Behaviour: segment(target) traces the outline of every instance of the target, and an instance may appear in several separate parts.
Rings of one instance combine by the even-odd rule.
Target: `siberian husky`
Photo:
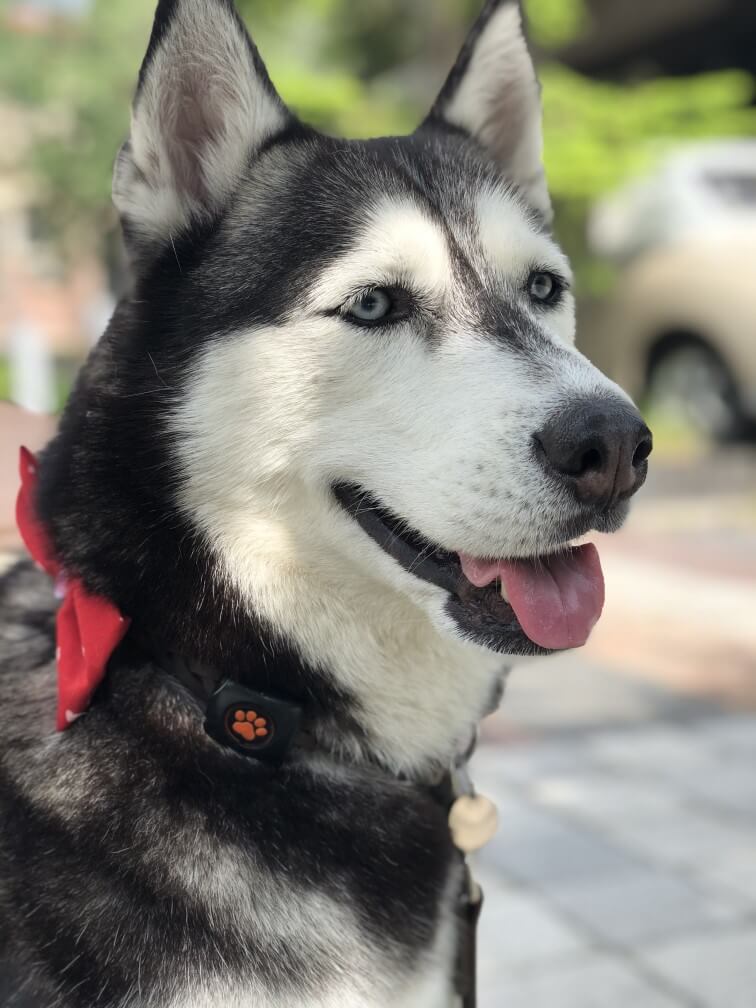
[[[595,548],[568,545],[591,530],[615,531],[645,476],[651,436],[627,396],[575,350],[570,267],[550,233],[551,208],[541,161],[540,93],[514,1],[488,0],[429,114],[412,135],[352,142],[325,136],[300,122],[279,97],[230,0],[161,0],[136,93],[130,137],[117,158],[113,190],[133,268],[134,283],[81,373],[55,438],[40,458],[33,506],[62,573],[129,626],[86,713],[65,709],[66,730],[55,732],[55,600],[51,583],[27,561],[8,571],[2,583],[0,950],[6,1004],[89,1008],[444,1008],[452,1003],[460,864],[434,786],[500,692],[506,657],[581,646],[602,609],[603,581]]]

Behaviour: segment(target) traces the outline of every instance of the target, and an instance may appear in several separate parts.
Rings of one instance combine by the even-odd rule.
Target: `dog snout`
[[[573,404],[554,415],[535,436],[536,448],[547,471],[571,487],[580,503],[598,508],[606,509],[630,497],[642,486],[647,474],[647,460],[652,448],[652,435],[639,413],[630,404],[620,400],[595,399]]]

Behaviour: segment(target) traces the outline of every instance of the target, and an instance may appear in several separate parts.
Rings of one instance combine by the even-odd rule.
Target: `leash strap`
[[[465,862],[463,879],[458,908],[459,928],[455,984],[457,993],[461,1000],[461,1008],[476,1008],[477,1002],[477,926],[483,902],[482,888],[473,879],[469,866]]]

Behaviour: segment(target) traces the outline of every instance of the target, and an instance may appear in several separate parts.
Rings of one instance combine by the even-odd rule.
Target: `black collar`
[[[159,650],[146,646],[150,661],[180,684],[204,710],[203,728],[215,742],[244,756],[263,763],[279,765],[292,749],[314,749],[314,738],[303,725],[304,703],[276,692],[251,688],[227,678],[210,666],[172,651]]]
[[[340,753],[339,745],[328,746],[315,735],[312,713],[307,702],[267,688],[263,690],[246,686],[223,676],[218,670],[197,660],[142,644],[151,662],[178,682],[204,710],[203,729],[215,742],[249,759],[277,767],[290,756],[319,754],[343,764],[353,762]],[[454,766],[445,767],[421,777],[410,776],[392,771],[376,760],[367,757],[358,762],[361,768],[404,782],[411,782],[424,789],[447,810],[455,798],[455,778],[462,770],[473,750],[471,745],[464,753],[460,753]]]

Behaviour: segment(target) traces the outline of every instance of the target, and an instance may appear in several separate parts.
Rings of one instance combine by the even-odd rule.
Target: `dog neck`
[[[326,769],[338,767],[342,773],[350,766],[424,786],[434,798],[448,808],[462,781],[466,781],[466,764],[475,747],[477,729],[473,728],[447,764],[429,763],[423,770],[412,773],[394,771],[377,760],[356,723],[350,724],[343,712],[328,710],[314,704],[311,698],[302,697],[297,701],[281,691],[280,683],[264,692],[240,685],[225,678],[216,669],[172,651],[161,651],[159,641],[143,637],[137,631],[132,633],[119,652],[127,667],[150,668],[174,681],[186,696],[190,716],[222,749],[230,749],[254,762],[275,768],[285,762],[314,762]]]
[[[338,759],[380,765],[392,773],[419,779],[434,778],[464,748],[479,720],[498,703],[503,677],[502,658],[440,636],[425,614],[384,586],[369,582],[354,569],[300,566],[296,568],[270,551],[271,536],[265,536],[269,549],[256,554],[245,553],[245,571],[235,571],[234,607],[218,604],[218,623],[209,635],[204,631],[193,638],[190,631],[178,639],[165,634],[165,622],[154,612],[134,624],[131,636],[140,651],[175,676],[176,669],[183,669],[181,681],[204,699],[225,680],[290,698],[302,704],[305,727],[319,750],[329,752]],[[229,593],[228,571],[218,599]],[[202,669],[201,691],[196,688],[196,669]],[[227,620],[228,610],[245,616]]]
[[[286,644],[302,668],[310,670],[304,677],[342,698],[342,709],[352,723],[348,744],[378,759],[383,765],[398,773],[423,774],[432,766],[445,766],[469,737],[472,729],[498,701],[504,671],[501,657],[440,632],[426,612],[405,595],[338,553],[319,535],[317,521],[304,528],[280,500],[276,518],[262,517],[253,521],[247,508],[235,518],[231,512],[214,526],[214,545],[223,560],[224,571],[247,607]],[[320,708],[327,710],[328,698]]]

